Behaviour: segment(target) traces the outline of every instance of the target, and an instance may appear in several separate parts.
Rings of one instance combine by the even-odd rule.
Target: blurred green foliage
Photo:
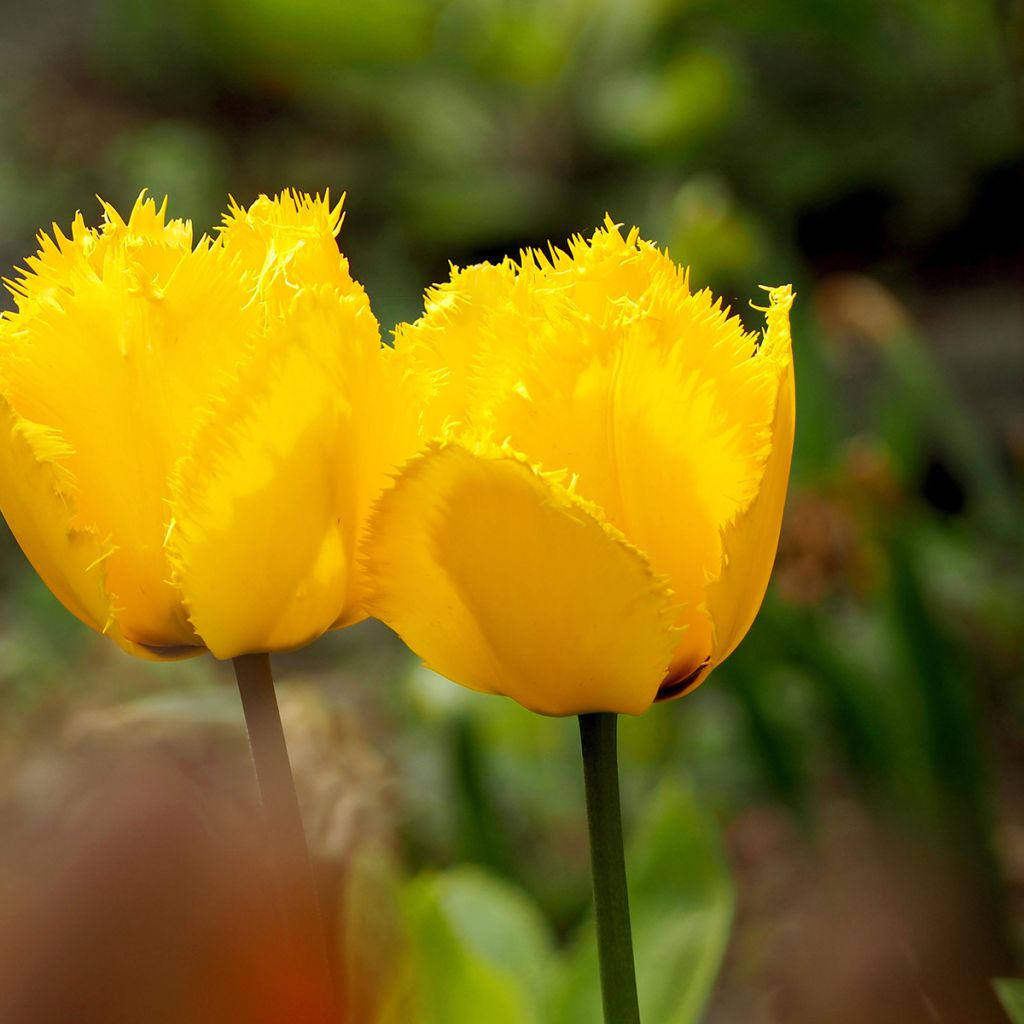
[[[1012,979],[1003,979],[996,982],[998,992],[1006,1010],[1013,1024],[1021,1024],[1024,1020],[1024,982]]]
[[[693,266],[698,279],[745,298],[752,280],[780,281],[800,269],[800,218],[844,195],[875,203],[881,244],[894,237],[922,246],[968,210],[979,175],[1018,157],[1021,133],[1003,28],[993,4],[963,0],[831,0],[827,3],[675,0],[482,3],[477,0],[392,0],[372,6],[324,0],[160,3],[155,0],[101,0],[83,58],[61,54],[56,73],[41,62],[10,81],[0,119],[4,235],[16,260],[35,229],[63,210],[94,209],[93,193],[127,205],[142,187],[172,194],[174,208],[205,228],[218,216],[229,189],[242,201],[286,185],[350,192],[346,244],[376,297],[385,326],[414,311],[422,284],[443,275],[446,263],[554,239],[599,223],[605,212],[636,223]],[[850,242],[873,227],[852,221]]]
[[[387,0],[372,5],[322,0],[106,0],[45,24],[14,21],[0,72],[0,253],[6,267],[25,258],[39,226],[98,214],[94,193],[126,207],[142,188],[171,196],[171,211],[212,230],[230,192],[241,202],[286,186],[348,193],[342,242],[385,330],[418,313],[422,288],[459,265],[593,229],[608,211],[657,240],[741,311],[763,282],[794,281],[799,421],[792,498],[773,588],[749,639],[698,693],[623,724],[620,736],[644,1020],[671,1024],[699,1019],[726,947],[734,901],[715,824],[742,834],[754,808],[780,809],[814,848],[838,802],[856,800],[877,824],[949,858],[974,897],[970,935],[990,943],[990,973],[1020,973],[1022,867],[1001,840],[1024,827],[1024,595],[1021,421],[1000,411],[1023,374],[1018,334],[998,346],[1000,316],[1022,329],[1015,291],[1021,232],[1010,229],[1024,158],[1021,4],[980,0],[719,0]],[[356,694],[368,731],[388,753],[397,777],[402,869],[411,887],[379,877],[362,928],[376,921],[381,945],[412,943],[411,971],[377,987],[416,992],[426,1020],[460,1021],[485,1002],[495,1022],[596,1020],[596,973],[586,919],[589,894],[577,737],[570,723],[540,719],[507,702],[464,692],[411,665],[379,632],[360,628],[327,638],[289,663],[317,671],[338,701]],[[71,709],[171,687],[201,696],[218,683],[208,661],[153,668],[99,653],[98,641],[58,607],[8,540],[2,552],[0,749],[12,764]],[[980,287],[989,314],[939,352],[934,334],[964,289]],[[955,374],[969,361],[990,367],[980,387]],[[372,989],[373,957],[355,972]],[[742,967],[731,967],[724,985],[742,986]]]
[[[379,852],[357,866],[346,921],[346,934],[370,936],[352,949],[350,1009],[361,1020],[390,1024],[413,1019],[421,1024],[458,1024],[479,1021],[482,1007],[487,1007],[487,1019],[504,1024],[564,1024],[601,1018],[601,994],[596,986],[597,956],[593,922],[585,919],[560,950],[545,915],[521,889],[494,873],[469,864],[422,874],[403,886],[395,876],[381,888]],[[630,895],[643,1018],[653,1024],[693,1024],[700,1019],[727,945],[734,901],[728,870],[714,826],[691,793],[674,782],[660,785],[636,831],[631,847]],[[374,984],[367,986],[363,972],[369,968]]]

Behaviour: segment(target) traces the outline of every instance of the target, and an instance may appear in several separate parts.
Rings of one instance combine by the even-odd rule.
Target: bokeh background
[[[696,694],[621,724],[623,783],[645,1020],[652,1024],[787,1024],[1005,1021],[989,979],[1024,975],[1024,403],[1024,6],[1013,0],[335,0],[40,0],[31,6],[4,0],[0,51],[0,266],[6,275],[34,250],[39,227],[100,218],[97,193],[124,210],[145,187],[202,231],[214,228],[227,202],[289,187],[348,195],[341,241],[385,331],[419,313],[423,288],[459,266],[594,229],[607,213],[658,241],[755,327],[761,284],[794,282],[799,417],[793,482],[775,575],[762,615],[742,648]],[[133,662],[64,613],[5,535],[0,567],[0,1018],[17,1023],[303,1020],[303,965],[290,963],[261,900],[267,882],[240,710],[228,668],[208,658],[161,666]],[[368,622],[276,660],[282,703],[352,1020],[585,1022],[598,1019],[582,787],[574,722],[533,717],[507,701],[464,692],[424,671],[385,629]]]

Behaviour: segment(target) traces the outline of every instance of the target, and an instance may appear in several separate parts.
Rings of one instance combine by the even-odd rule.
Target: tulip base
[[[603,1010],[606,1024],[636,1024],[640,1021],[631,930],[620,807],[616,738],[617,716],[612,713],[588,713],[579,715],[590,844]]]
[[[334,1001],[336,997],[324,929],[319,909],[313,872],[277,702],[268,653],[237,656],[233,663],[240,694],[269,842],[276,863],[282,908],[289,937],[298,962],[317,978],[321,995]]]

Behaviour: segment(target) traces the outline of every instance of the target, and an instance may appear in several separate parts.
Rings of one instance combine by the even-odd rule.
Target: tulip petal
[[[761,605],[775,559],[786,496],[795,431],[795,389],[789,320],[793,294],[789,286],[771,289],[765,336],[758,355],[777,377],[778,390],[771,430],[771,450],[757,496],[751,505],[723,530],[724,564],[720,577],[708,586],[707,604],[716,629],[714,664],[721,663],[735,648],[749,629]]]
[[[369,610],[396,630],[429,667],[472,689],[508,695],[532,710],[555,716],[605,710],[638,715],[653,701],[677,640],[673,599],[663,580],[654,574],[645,558],[568,488],[532,467],[512,451],[484,445],[475,452],[457,444],[435,445],[405,466],[392,490],[384,493],[372,521],[366,557],[376,579],[367,602]]]
[[[159,659],[159,654],[141,649],[121,635],[104,582],[105,566],[113,551],[112,543],[100,539],[95,531],[78,523],[76,512],[77,485],[66,465],[71,450],[58,433],[18,417],[6,397],[0,395],[0,436],[7,439],[0,446],[0,507],[14,537],[36,571],[65,608],[90,627],[111,637],[125,650],[142,658]],[[191,650],[177,655],[197,653]]]
[[[160,649],[197,643],[172,584],[163,545],[167,524],[168,477],[191,427],[197,389],[230,372],[263,322],[227,256],[207,242],[190,251],[187,227],[164,230],[162,212],[142,200],[126,223],[109,207],[103,230],[91,234],[75,228],[79,252],[50,252],[37,259],[37,276],[25,278],[25,308],[9,321],[0,341],[0,369],[17,415],[58,432],[68,446],[67,466],[78,483],[76,506],[80,524],[112,538],[114,547],[104,565],[106,583],[122,633],[134,642]],[[46,282],[60,270],[61,282]]]
[[[359,573],[353,554],[369,509],[395,465],[417,449],[416,402],[410,399],[400,367],[379,343],[379,330],[364,296],[319,289],[300,294],[287,317],[272,327],[265,352],[242,369],[211,408],[172,480],[172,527],[166,542],[193,626],[215,656],[226,659],[246,652],[289,649],[306,643],[334,625],[363,617],[358,605]]]
[[[426,290],[424,314],[414,324],[399,324],[395,331],[395,348],[406,355],[419,372],[434,378],[436,392],[427,406],[424,426],[427,436],[440,436],[448,426],[465,426],[483,421],[490,408],[488,397],[503,394],[517,382],[516,352],[529,328],[516,305],[525,293],[515,264],[508,260],[499,265],[481,264],[462,269],[453,268],[451,280]],[[495,320],[507,319],[511,330],[503,332],[495,328]]]
[[[344,197],[332,207],[328,195],[315,197],[292,191],[284,191],[274,198],[262,194],[246,209],[233,201],[220,229],[219,242],[231,256],[237,258],[240,271],[273,314],[283,312],[300,289],[326,285],[351,294],[363,294],[363,287],[351,278],[347,259],[339,250],[336,240],[343,220],[342,208]]]
[[[55,223],[52,238],[43,231],[38,238],[40,248],[35,256],[28,257],[16,280],[6,282],[23,316],[42,307],[60,305],[74,295],[83,278],[112,276],[126,270],[133,285],[139,282],[159,286],[171,277],[181,260],[192,248],[191,222],[166,218],[167,200],[159,207],[143,191],[126,222],[110,204],[102,203],[106,219],[99,229],[87,227],[80,211],[73,219],[70,238]]]
[[[4,441],[0,446],[0,505],[12,533],[42,579],[69,611],[92,628],[103,631],[110,617],[110,603],[104,588],[102,563],[113,547],[100,541],[94,531],[75,525],[73,478],[64,465],[70,450],[58,434],[18,417],[5,397],[0,399],[0,428]]]

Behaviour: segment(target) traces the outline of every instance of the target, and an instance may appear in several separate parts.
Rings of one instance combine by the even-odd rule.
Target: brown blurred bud
[[[367,741],[365,727],[349,711],[330,705],[316,687],[291,682],[278,687],[279,704],[311,854],[317,860],[327,863],[345,864],[361,844],[387,844],[393,823],[391,779],[381,758]]]
[[[911,322],[910,314],[891,291],[874,279],[861,274],[844,273],[827,276],[819,285],[814,297],[820,321],[827,334],[839,345],[861,344],[884,345],[909,329]]]
[[[859,557],[858,549],[860,542],[855,521],[841,504],[827,495],[810,491],[794,493],[787,504],[774,571],[774,579],[781,595],[786,600],[800,605],[816,604],[835,591],[847,585]]]
[[[1024,477],[1024,413],[1018,413],[1010,419],[1005,428],[1005,443],[1013,469],[1018,477]]]
[[[906,494],[898,477],[889,448],[879,439],[862,435],[850,439],[844,449],[840,483],[841,488],[862,513],[886,513],[894,511],[905,504]]]
[[[343,929],[344,903],[359,882],[356,850],[387,848],[391,818],[385,809],[386,771],[348,713],[331,705],[312,687],[283,685],[279,695],[304,815],[314,853],[323,920],[284,923],[273,849],[269,849],[237,695],[228,688],[154,697],[74,715],[57,739],[26,753],[0,792],[0,1022],[16,1024],[340,1024],[313,951],[322,949],[322,931],[328,931],[338,978],[351,979],[349,943],[360,940]],[[397,951],[359,948],[362,1006],[376,1005],[374,985],[389,979]]]
[[[20,878],[16,895],[6,901],[0,932],[0,1019],[7,1024],[247,1024],[330,1024],[331,993],[317,990],[315,964],[305,962],[283,927],[274,893],[274,876],[260,833],[213,793],[201,791],[163,757],[123,752],[113,774],[103,770],[88,773],[90,799],[71,817],[19,835],[17,856],[1,868]]]

